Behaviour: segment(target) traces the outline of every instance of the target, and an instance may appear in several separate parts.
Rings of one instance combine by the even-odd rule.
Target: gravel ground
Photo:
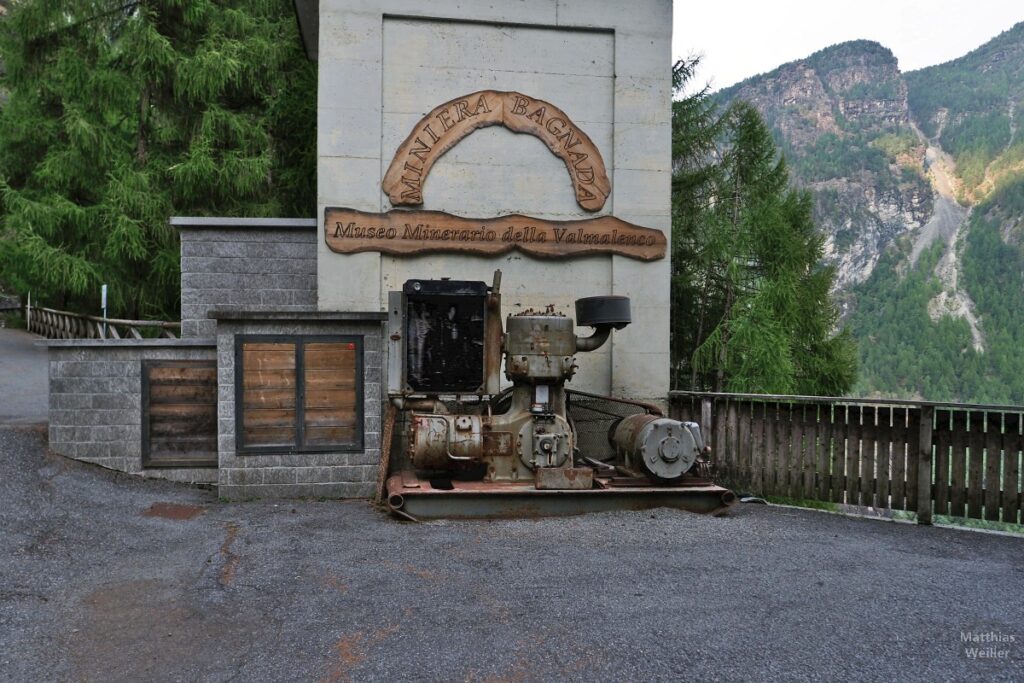
[[[674,511],[622,512],[535,521],[403,523],[390,519],[361,501],[223,504],[209,491],[120,475],[48,454],[39,429],[0,428],[0,680],[513,681],[572,680],[1024,680],[1024,538],[854,519],[809,511],[746,505],[723,519]],[[985,663],[963,655],[962,630],[1015,636],[1006,659]]]

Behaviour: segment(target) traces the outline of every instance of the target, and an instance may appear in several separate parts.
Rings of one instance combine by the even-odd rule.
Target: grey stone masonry
[[[177,340],[55,340],[47,342],[49,361],[49,445],[52,450],[71,458],[130,473],[191,483],[216,483],[218,470],[211,468],[142,468],[142,395],[141,366],[143,360],[215,360],[216,352],[213,339]]]
[[[372,312],[368,313],[318,312],[293,314],[226,311],[213,311],[217,320],[219,495],[227,500],[304,497],[347,498],[372,496],[380,453],[382,389],[382,322],[386,314]],[[270,454],[236,453],[236,382],[235,335],[346,335],[361,336],[363,340],[363,390],[364,430],[362,451],[305,453],[289,452]]]
[[[210,309],[261,311],[298,311],[315,309],[317,302],[316,280],[317,254],[315,221],[311,219],[251,219],[174,217],[170,224],[179,230],[181,247],[181,332],[183,337],[212,337],[217,325],[209,316]]]

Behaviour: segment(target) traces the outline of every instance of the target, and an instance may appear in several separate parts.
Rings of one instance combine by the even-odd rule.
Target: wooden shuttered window
[[[143,422],[142,427],[142,458],[144,467],[217,467],[217,374],[215,361],[142,361]]]
[[[362,382],[362,337],[267,337],[245,336],[236,340],[237,390],[236,411],[239,452],[311,452],[333,450],[361,450],[363,437]]]
[[[307,446],[329,446],[333,444],[353,444],[360,440],[362,422],[358,422],[360,409],[357,382],[358,376],[357,367],[358,363],[356,345],[351,343],[310,342],[303,344],[304,389],[303,396],[303,425],[304,441]]]
[[[288,447],[296,444],[297,428],[296,421],[297,407],[296,342],[250,342],[243,345],[241,358],[243,397],[242,406],[243,420],[242,441],[246,447]]]

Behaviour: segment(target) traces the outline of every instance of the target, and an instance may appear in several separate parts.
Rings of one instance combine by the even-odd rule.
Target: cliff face
[[[826,235],[826,257],[837,269],[836,286],[840,295],[870,276],[883,250],[901,235],[923,226],[932,210],[932,194],[924,177],[924,148],[911,127],[906,84],[891,51],[870,41],[857,41],[827,48],[807,58],[781,66],[773,72],[750,79],[717,95],[723,103],[737,99],[752,101],[771,126],[797,180],[816,195],[816,221]]]
[[[825,133],[838,134],[857,127],[877,128],[905,124],[909,121],[906,86],[898,70],[896,59],[888,49],[869,41],[857,41],[827,48],[805,59],[783,65],[771,73],[750,79],[720,93],[724,99],[744,99],[753,103],[795,149],[805,149]]]
[[[822,134],[841,132],[836,120],[836,109],[833,100],[818,73],[806,63],[797,62],[779,68],[775,74],[745,82],[732,92],[729,98],[750,101],[794,150],[803,150],[814,144]]]
[[[816,224],[826,232],[825,257],[836,269],[836,291],[843,296],[852,286],[865,281],[872,273],[884,250],[899,237],[922,227],[928,220],[932,204],[932,195],[916,181],[887,187],[871,174],[860,174],[860,177],[836,179],[809,184],[818,197],[816,215]]]

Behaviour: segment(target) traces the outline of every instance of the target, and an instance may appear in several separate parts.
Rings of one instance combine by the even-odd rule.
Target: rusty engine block
[[[594,397],[639,408],[643,411],[614,420],[607,433],[611,452],[584,453],[566,403],[570,393],[565,386],[577,371],[576,354],[599,349],[615,330],[631,323],[629,298],[618,296],[587,297],[576,301],[576,321],[552,310],[528,311],[508,316],[502,331],[500,315],[500,274],[498,270],[491,288],[482,282],[415,279],[390,296],[389,400],[407,419],[404,459],[386,482],[389,508],[404,516],[477,516],[565,513],[667,504],[703,512],[720,512],[735,502],[734,494],[711,483],[708,456],[698,425],[666,418],[657,407],[608,397]],[[594,328],[592,336],[576,336],[576,324]],[[509,388],[501,389],[499,375],[502,359]],[[539,497],[535,494],[571,493],[577,496]]]

